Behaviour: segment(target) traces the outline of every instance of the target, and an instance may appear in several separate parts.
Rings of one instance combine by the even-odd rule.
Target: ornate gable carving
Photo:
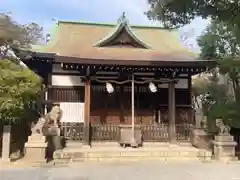
[[[108,47],[113,46],[128,47],[145,48],[147,48],[143,46],[143,45],[135,41],[135,39],[134,39],[130,36],[125,28],[123,28],[119,34],[110,41],[103,46],[107,46]]]
[[[119,20],[118,19],[118,24],[115,31],[111,34],[103,39],[94,46],[103,47],[110,47],[114,46],[123,47],[131,47],[148,49],[151,48],[147,45],[137,37],[131,29],[131,27],[129,26],[127,18],[125,17],[125,13],[123,13],[123,14]]]

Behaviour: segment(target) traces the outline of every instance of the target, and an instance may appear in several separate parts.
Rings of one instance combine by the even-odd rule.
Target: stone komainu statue
[[[63,113],[58,104],[54,104],[50,112],[46,114],[44,118],[45,120],[43,127],[43,131],[42,129],[43,134],[47,136],[52,135],[52,136],[55,135],[60,136],[60,126],[62,114]]]
[[[42,130],[44,135],[47,137],[48,145],[49,148],[51,149],[51,148],[55,150],[60,149],[62,149],[62,137],[60,136],[61,134],[61,127],[60,129],[61,118],[63,113],[61,109],[59,104],[54,104],[50,112],[46,114],[44,118],[45,120]]]
[[[222,119],[216,119],[216,123],[217,131],[218,135],[229,135],[230,133],[230,127],[227,125],[225,125]]]
[[[42,128],[43,128],[45,121],[45,119],[41,117],[41,118],[38,119],[37,123],[32,123],[32,127],[31,128],[32,134],[43,134]]]

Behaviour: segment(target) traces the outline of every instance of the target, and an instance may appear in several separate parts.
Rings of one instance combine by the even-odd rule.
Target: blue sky
[[[150,22],[143,13],[147,11],[148,7],[147,0],[1,0],[0,12],[11,12],[15,20],[21,23],[25,23],[33,21],[43,26],[46,32],[51,28],[51,26],[55,23],[53,19],[58,20],[64,20],[96,22],[109,23],[115,23],[122,13],[125,12],[131,24],[142,25],[149,25],[157,23]],[[208,21],[197,18],[190,24],[181,29],[181,32],[191,32],[191,37],[188,39],[189,43],[196,44],[196,36],[199,36],[204,29],[208,23]]]

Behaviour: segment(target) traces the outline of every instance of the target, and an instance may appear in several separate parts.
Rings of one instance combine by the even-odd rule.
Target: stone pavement
[[[17,168],[5,169],[0,170],[0,180],[24,180],[28,179],[35,180],[104,180],[108,179],[115,180],[131,180],[135,179],[140,180],[155,180],[159,179],[164,180],[175,180],[179,179],[190,180],[240,180],[240,164],[207,163],[193,162],[184,163],[150,162],[144,162],[140,163],[90,163],[74,164],[64,167],[57,167],[21,168]]]

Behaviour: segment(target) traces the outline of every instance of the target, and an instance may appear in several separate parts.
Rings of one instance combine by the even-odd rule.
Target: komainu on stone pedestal
[[[60,119],[62,115],[62,111],[58,105],[54,105],[51,111],[43,117],[38,120],[36,124],[34,123],[32,126],[32,133],[30,137],[29,135],[28,141],[25,145],[25,158],[31,161],[37,162],[41,161],[42,162],[46,161],[47,148],[48,150],[50,149],[54,151],[57,149],[61,149],[62,147],[61,139],[60,134],[61,130],[60,129]]]
[[[46,162],[45,157],[46,153],[46,149],[47,145],[45,136],[42,133],[42,128],[45,121],[43,118],[39,118],[38,122],[37,123],[32,125],[32,132],[31,136],[28,137],[28,141],[29,142],[25,143],[25,159],[32,162]]]
[[[206,116],[203,116],[203,114],[202,109],[198,108],[196,111],[195,117],[196,121],[195,128],[194,128],[191,130],[190,139],[192,145],[198,148],[203,149],[207,149],[211,148],[211,139],[210,134],[209,136],[206,130],[207,128],[207,121]]]
[[[227,125],[225,125],[222,119],[216,119],[216,123],[217,133],[219,135],[230,135],[230,127]]]
[[[62,115],[62,111],[59,106],[59,104],[54,104],[53,108],[51,110],[48,114],[46,114],[45,118],[45,122],[42,129],[43,134],[47,137],[48,143],[52,150],[54,151],[58,149],[63,149],[62,144],[61,129],[60,122]]]
[[[235,155],[235,147],[237,144],[234,140],[233,136],[230,135],[229,130],[230,132],[230,128],[229,126],[224,124],[222,119],[218,119],[216,120],[217,132],[218,134],[216,135],[214,140],[212,141],[214,150],[214,156],[213,158],[217,160],[221,160],[226,161],[237,160],[237,158]]]

